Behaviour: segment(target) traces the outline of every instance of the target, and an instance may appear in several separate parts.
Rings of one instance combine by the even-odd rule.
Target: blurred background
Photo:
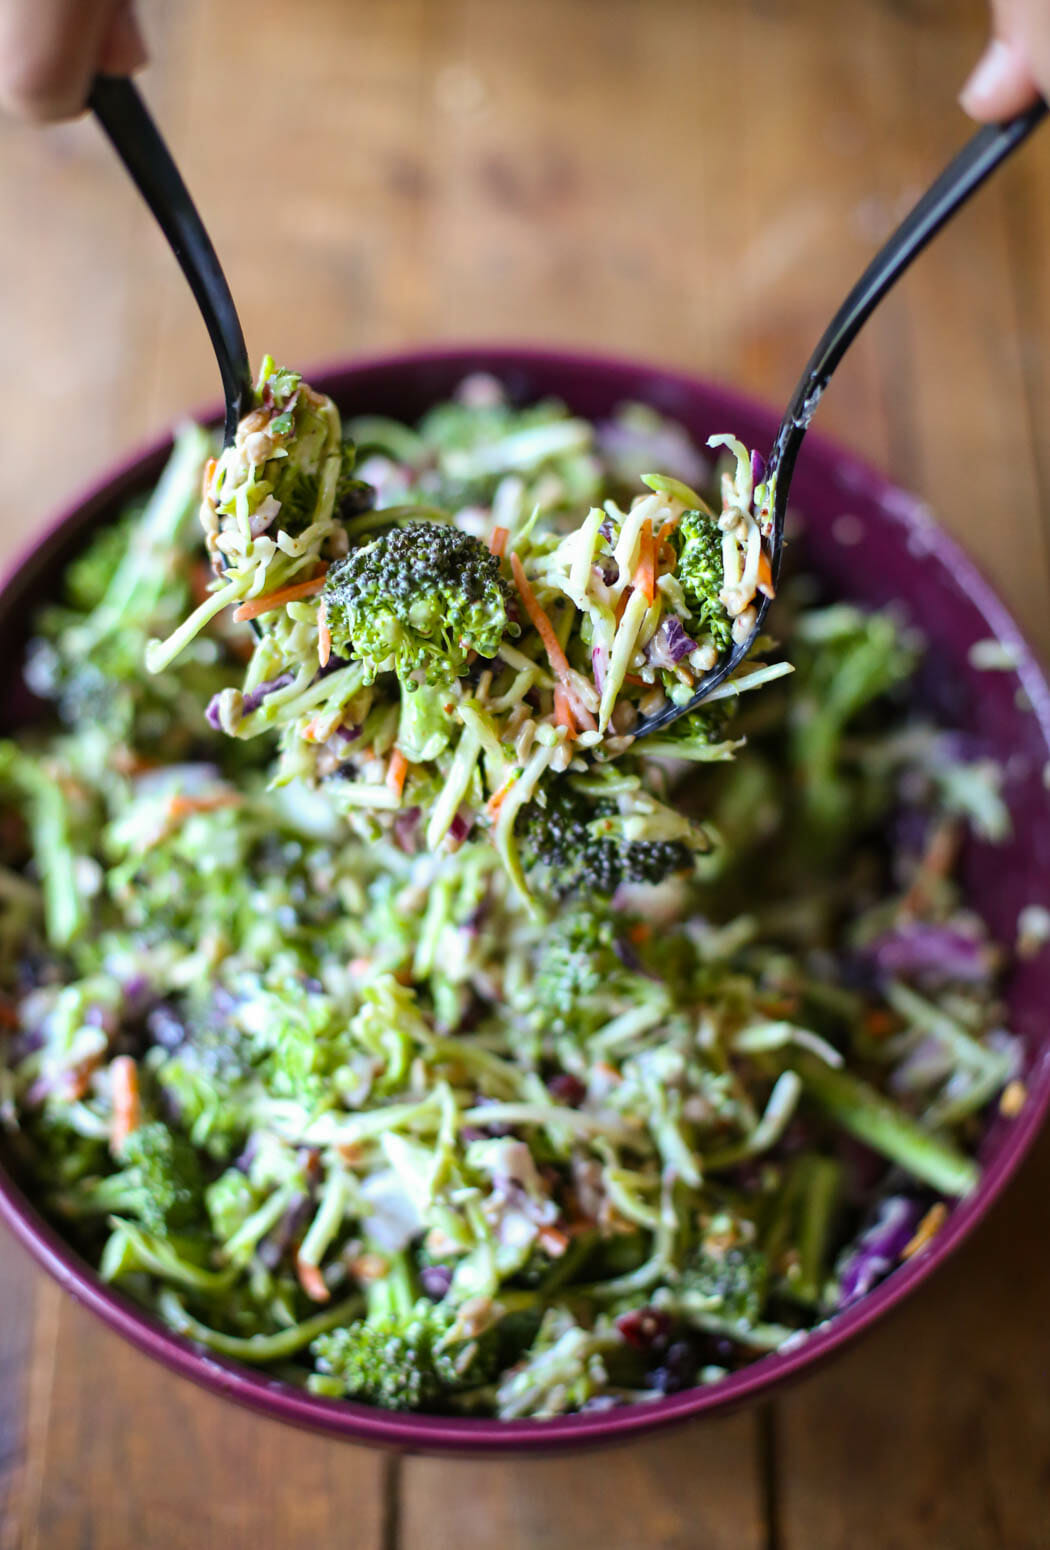
[[[581,345],[691,368],[782,405],[827,318],[880,241],[971,129],[954,100],[987,32],[981,0],[302,0],[144,0],[144,21],[154,60],[141,83],[206,218],[239,304],[253,360],[268,351],[295,368],[436,340],[509,340]],[[345,1545],[371,1550],[567,1546],[828,1550],[1050,1546],[1046,1200],[1047,1147],[971,1246],[885,1330],[763,1416],[746,1415],[599,1458],[510,1464],[398,1462],[284,1431],[174,1382],[81,1314],[0,1240],[0,1546]],[[1050,501],[1050,129],[1045,128],[944,235],[871,322],[821,407],[818,424],[918,493],[976,554],[1040,647],[1050,646],[1045,528]],[[170,254],[95,125],[84,121],[44,131],[0,123],[1,552],[12,553],[50,513],[118,458],[219,392],[204,328]]]

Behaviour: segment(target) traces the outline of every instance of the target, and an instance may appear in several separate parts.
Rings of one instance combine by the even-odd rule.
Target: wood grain
[[[688,366],[781,402],[828,316],[877,243],[969,129],[952,98],[985,30],[983,0],[645,0],[309,0],[186,0],[177,8],[153,2],[146,17],[157,60],[143,82],[212,228],[242,312],[250,348],[302,363],[433,339],[501,337],[583,344]],[[784,1399],[778,1413],[778,1511],[770,1516],[760,1427],[747,1415],[584,1459],[390,1462],[273,1426],[169,1377],[63,1300],[6,1240],[0,1243],[0,1543],[3,1549],[289,1545],[425,1547],[719,1547],[797,1550],[1022,1550],[1050,1544],[1045,1217],[1050,1151],[1045,1144],[1000,1211],[937,1283],[848,1357]],[[1041,645],[1049,647],[1045,528],[1050,500],[1050,132],[1044,132],[936,245],[866,329],[821,408],[819,425],[894,474],[967,541]],[[0,554],[11,552],[53,507],[119,454],[217,390],[213,362],[179,272],[91,124],[44,133],[0,125],[0,344],[19,391],[5,395]]]
[[[380,1550],[383,1457],[241,1413],[140,1356],[49,1283],[38,1289],[35,1336],[28,1383],[27,1456],[22,1478],[23,1535],[18,1550],[79,1550],[87,1537],[94,1550],[123,1550],[134,1545],[170,1550],[224,1550],[231,1545],[346,1545],[349,1550]]]
[[[780,1402],[779,1459],[783,1550],[853,1550],[859,1546],[900,1550],[1045,1550],[1050,1544],[1050,1338],[1045,1313],[1050,1287],[1045,1234],[1045,1203],[1050,1182],[1050,1145],[1045,1138],[1020,1181],[957,1257],[898,1314],[837,1363]]]
[[[405,1550],[550,1550],[581,1546],[619,1550],[757,1550],[766,1543],[753,1416],[742,1416],[696,1426],[628,1446],[582,1457],[525,1460],[521,1462],[405,1460],[402,1471],[399,1545]]]

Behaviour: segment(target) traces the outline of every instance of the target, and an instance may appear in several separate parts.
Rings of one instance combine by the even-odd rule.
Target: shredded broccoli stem
[[[301,1351],[320,1335],[340,1326],[359,1316],[364,1300],[359,1293],[338,1303],[311,1318],[274,1333],[237,1337],[213,1329],[191,1315],[175,1292],[166,1289],[158,1296],[158,1309],[175,1332],[232,1359],[254,1364],[264,1364],[283,1360]]]
[[[952,869],[959,835],[1008,833],[1000,766],[924,720],[908,696],[922,641],[886,612],[782,598],[772,638],[696,709],[691,700],[771,574],[762,540],[770,490],[735,437],[714,473],[682,427],[635,405],[594,426],[553,402],[519,406],[484,376],[410,426],[373,416],[343,424],[332,402],[267,357],[236,441],[212,460],[204,431],[182,431],[158,488],[80,552],[31,628],[26,683],[56,714],[0,743],[0,1119],[42,1209],[112,1281],[188,1340],[339,1401],[531,1419],[652,1398],[799,1341],[900,1261],[919,1220],[924,1241],[979,1180],[975,1142],[992,1103],[1011,1113],[1026,1100],[1023,1049],[1006,1028],[997,949]],[[873,1192],[839,1158],[849,1136],[881,1158],[884,1193],[908,1174],[885,1255],[871,1249]],[[634,739],[637,717],[689,708],[654,739]],[[902,836],[930,836],[918,863]],[[215,580],[196,609],[205,557]]]

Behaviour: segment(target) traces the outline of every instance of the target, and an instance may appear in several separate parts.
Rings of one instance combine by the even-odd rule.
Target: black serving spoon
[[[124,76],[96,76],[86,105],[93,111],[168,240],[190,286],[206,324],[219,365],[225,398],[224,446],[232,445],[238,422],[251,407],[252,377],[242,329],[225,276],[200,216],[171,155],[134,83]]]
[[[798,453],[816,407],[838,364],[876,306],[926,245],[992,173],[1017,148],[1046,115],[1048,105],[1041,100],[1025,112],[1005,122],[980,129],[946,167],[869,264],[832,319],[805,368],[782,419],[767,463],[766,480],[772,493],[771,532],[765,541],[774,581],[779,575],[788,492]],[[640,719],[632,730],[635,739],[662,728],[693,709],[733,672],[748,655],[762,629],[771,600],[763,596],[757,606],[755,623],[746,640],[731,647],[699,683],[692,699],[682,706],[671,705],[649,717]]]

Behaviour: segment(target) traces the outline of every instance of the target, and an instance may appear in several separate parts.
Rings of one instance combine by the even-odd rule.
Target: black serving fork
[[[1048,111],[1042,99],[1025,112],[1001,124],[986,126],[976,132],[937,178],[871,261],[832,319],[804,369],[781,422],[768,461],[765,476],[771,504],[769,534],[764,541],[774,583],[779,576],[788,493],[797,458],[812,416],[838,364],[874,309],[927,244],[993,172],[1033,131]],[[700,681],[691,700],[680,706],[673,704],[636,723],[632,735],[637,738],[662,728],[695,708],[744,661],[761,633],[771,600],[763,595],[757,604],[755,621],[746,639],[733,645]]]
[[[225,399],[224,446],[232,445],[238,422],[251,406],[252,378],[244,336],[230,290],[208,233],[172,156],[134,83],[124,76],[96,76],[87,101],[165,235],[187,279],[207,327],[219,366]]]

